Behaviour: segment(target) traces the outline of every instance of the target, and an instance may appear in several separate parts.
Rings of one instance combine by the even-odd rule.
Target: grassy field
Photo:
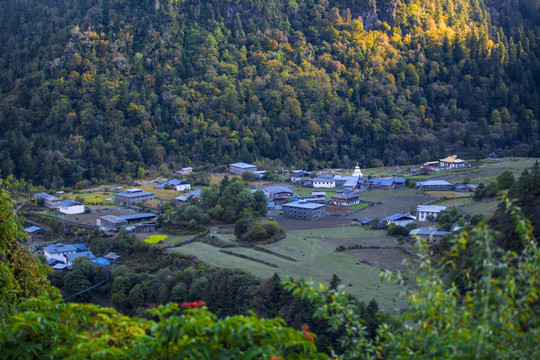
[[[450,207],[455,206],[461,206],[465,205],[470,204],[474,201],[471,197],[463,197],[461,198],[456,198],[448,199],[435,203],[434,204],[434,205]]]
[[[477,214],[482,214],[486,216],[489,216],[493,214],[497,208],[497,207],[499,203],[499,199],[495,199],[497,200],[486,201],[472,202],[463,206],[464,209],[474,215]]]
[[[342,279],[346,291],[356,296],[362,301],[369,302],[372,298],[376,299],[382,309],[389,311],[397,311],[405,306],[404,299],[399,297],[400,287],[395,284],[383,283],[379,282],[380,271],[375,267],[360,263],[358,258],[350,254],[335,252],[336,244],[360,243],[364,238],[366,242],[375,242],[376,237],[385,233],[366,230],[360,227],[349,226],[341,228],[294,231],[288,232],[285,239],[274,244],[264,245],[268,249],[299,260],[295,262],[247,248],[233,248],[234,252],[250,256],[276,264],[280,268],[275,268],[258,263],[219,252],[219,249],[203,243],[193,243],[170,250],[196,256],[206,263],[219,267],[232,267],[249,271],[258,276],[264,278],[270,277],[276,272],[282,277],[292,276],[296,279],[314,277],[314,281],[328,284],[333,274],[337,274]],[[218,234],[219,237],[227,238],[229,234]]]

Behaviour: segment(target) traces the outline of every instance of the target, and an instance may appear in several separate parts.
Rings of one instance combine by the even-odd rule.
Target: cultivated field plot
[[[137,213],[131,209],[117,208],[119,209],[112,209],[109,211],[89,214],[65,215],[59,217],[64,217],[70,220],[75,221],[82,224],[89,225],[97,226],[96,220],[104,216],[109,215],[120,216],[127,215],[131,215]]]
[[[145,191],[154,193],[154,197],[162,200],[169,201],[174,201],[176,197],[177,197],[183,194],[173,189],[154,189],[154,185],[148,186],[143,185],[143,186],[136,187]]]
[[[465,209],[465,210],[474,215],[477,214],[481,214],[487,216],[492,215],[496,210],[501,200],[497,199],[498,200],[485,201],[473,202],[462,207]]]
[[[342,227],[350,224],[352,220],[345,217],[335,216],[327,216],[323,218],[314,220],[301,220],[283,216],[279,218],[275,218],[275,220],[280,226],[280,227],[286,231],[303,230],[329,228]]]
[[[274,244],[264,245],[265,248],[298,260],[294,261],[288,260],[269,254],[247,248],[237,248],[229,249],[237,253],[256,258],[280,266],[276,268],[239,257],[221,253],[218,248],[199,242],[172,249],[171,251],[194,255],[206,263],[220,267],[232,267],[249,271],[258,276],[264,278],[270,277],[276,272],[283,278],[291,275],[296,279],[313,277],[316,282],[328,284],[333,274],[337,274],[342,279],[346,291],[356,296],[362,301],[369,302],[372,298],[376,299],[383,310],[390,311],[398,311],[405,306],[405,301],[398,296],[402,288],[396,284],[380,283],[379,278],[380,270],[374,266],[361,263],[358,257],[344,252],[335,252],[336,243],[332,243],[328,237],[332,236],[345,242],[348,237],[352,236],[361,237],[369,232],[358,227],[349,226],[342,229],[321,229],[324,231],[290,231],[285,239]],[[382,267],[384,255],[368,260],[371,264],[379,262]],[[366,236],[366,242],[376,241],[374,237]],[[395,264],[395,255],[387,262]],[[387,250],[382,248],[379,252]]]
[[[466,192],[442,191],[426,191],[426,194],[434,197],[443,198],[461,198],[470,197],[474,194],[471,192]]]
[[[433,205],[451,207],[458,206],[462,206],[473,203],[474,200],[470,197],[466,197],[468,198],[456,198],[443,200],[439,202],[433,204]]]

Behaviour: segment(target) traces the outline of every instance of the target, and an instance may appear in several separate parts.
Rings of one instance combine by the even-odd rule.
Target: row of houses
[[[452,155],[443,159],[439,159],[439,161],[433,161],[427,162],[422,165],[422,168],[427,169],[433,168],[437,166],[448,169],[463,168],[468,166],[467,161],[459,158],[458,157],[457,155]]]
[[[192,184],[187,181],[176,179],[171,179],[164,183],[156,186],[155,185],[154,189],[165,189],[166,187],[170,187],[174,189],[179,192],[183,192],[187,191],[191,189],[191,185]]]
[[[32,200],[36,201],[39,199],[43,199],[43,204],[47,207],[54,209],[56,209],[60,212],[69,215],[85,213],[85,209],[84,204],[68,199],[64,200],[55,196],[49,194],[43,193],[36,193],[32,195]]]

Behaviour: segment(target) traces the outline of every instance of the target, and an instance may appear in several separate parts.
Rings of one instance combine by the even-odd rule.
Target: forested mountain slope
[[[240,160],[308,167],[318,164],[350,167],[353,161],[369,166],[420,162],[455,152],[471,159],[496,151],[502,155],[540,156],[537,121],[540,117],[540,6],[538,0],[341,0],[299,1],[225,0],[31,0],[0,2],[0,178],[12,174],[51,187],[74,184],[82,180],[112,179],[116,175],[135,176],[138,167],[155,168],[163,164],[217,164]]]

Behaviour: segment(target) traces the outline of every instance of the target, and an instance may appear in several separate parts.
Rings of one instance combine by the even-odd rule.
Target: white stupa
[[[364,177],[363,176],[362,172],[361,170],[358,164],[359,163],[357,163],[353,172],[352,176]]]

